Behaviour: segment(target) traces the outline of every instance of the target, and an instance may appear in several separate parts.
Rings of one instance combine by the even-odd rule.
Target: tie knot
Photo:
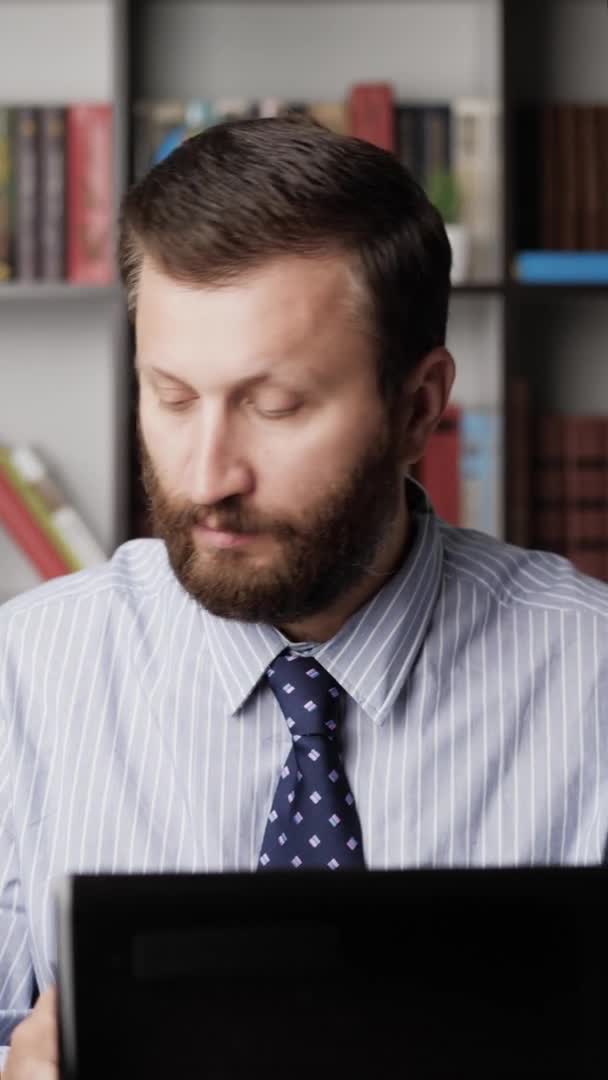
[[[288,649],[279,655],[267,670],[268,680],[286,718],[292,736],[299,738],[304,735],[323,735],[333,739],[337,724],[339,699],[342,689],[324,668],[314,658],[298,655]]]

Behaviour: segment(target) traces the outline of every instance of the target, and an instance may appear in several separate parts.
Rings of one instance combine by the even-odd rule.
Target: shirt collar
[[[443,548],[438,521],[423,489],[408,477],[406,489],[412,524],[413,540],[402,565],[381,590],[350,618],[330,641],[310,646],[310,651],[374,722],[383,723],[405,683],[424,641],[438,596],[442,574]],[[203,611],[212,663],[226,696],[229,714],[234,715],[246,702],[274,659],[289,643],[282,633],[270,625],[220,618]]]

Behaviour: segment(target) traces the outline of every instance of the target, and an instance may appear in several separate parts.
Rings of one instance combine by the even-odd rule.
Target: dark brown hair
[[[360,284],[360,306],[378,342],[379,386],[387,398],[392,398],[406,372],[433,348],[445,343],[451,261],[450,249],[442,220],[417,182],[392,154],[357,138],[335,134],[307,118],[289,116],[221,123],[185,141],[130,189],[123,202],[120,230],[120,269],[133,313],[144,252],[164,272],[175,279],[203,285],[224,283],[280,255],[321,256],[343,251],[350,259]]]

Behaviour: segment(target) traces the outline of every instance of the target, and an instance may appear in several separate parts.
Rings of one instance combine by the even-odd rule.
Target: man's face
[[[280,624],[328,610],[372,568],[402,501],[402,476],[377,385],[372,341],[352,315],[350,280],[343,257],[321,259],[283,258],[219,288],[178,284],[144,259],[136,315],[137,359],[140,389],[139,422],[144,481],[154,532],[165,541],[172,568],[186,590],[215,615]]]

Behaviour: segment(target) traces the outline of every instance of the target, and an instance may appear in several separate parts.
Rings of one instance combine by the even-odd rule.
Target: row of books
[[[52,281],[66,280],[75,284],[109,284],[114,278],[113,252],[112,109],[109,104],[74,104],[63,106],[0,106],[0,282],[41,280]]]
[[[573,415],[541,414],[536,417],[533,427],[530,486],[531,502],[530,533],[533,546],[567,556],[581,571],[608,582],[608,418],[594,415]]]
[[[557,553],[569,559],[581,572],[608,582],[608,416],[531,413],[527,382],[519,377],[511,385],[508,487],[507,496],[510,503],[510,540],[522,546]],[[501,482],[503,433],[500,414],[492,410],[469,410],[450,405],[414,474],[427,489],[436,511],[446,522],[501,537],[502,531],[502,487]]]
[[[30,445],[14,446],[0,445],[0,526],[18,547],[36,571],[42,581],[94,566],[105,561],[106,555],[82,516],[69,501],[49,471],[40,453]]]
[[[519,247],[527,249],[541,249],[551,251],[608,251],[608,105],[586,105],[561,102],[522,106],[518,114],[517,167],[515,206]]]
[[[500,211],[500,115],[498,101],[484,98],[458,98],[452,101],[425,102],[397,100],[392,86],[387,83],[359,83],[350,88],[343,100],[298,102],[274,98],[255,100],[240,98],[181,101],[138,101],[134,107],[134,174],[139,177],[170,153],[184,139],[216,123],[235,118],[274,116],[292,112],[305,112],[332,130],[355,135],[392,152],[406,165],[432,198],[435,191],[438,207],[448,224],[456,220],[468,226],[471,245],[471,279],[494,280],[500,273],[498,238]],[[453,178],[458,197],[442,203],[437,181],[447,174]]]
[[[507,497],[510,507],[510,537],[516,544],[555,552],[569,558],[581,571],[608,582],[608,417],[590,414],[549,413],[533,409],[529,384],[525,375],[510,379],[508,398],[509,422],[509,468],[507,478]]]
[[[502,491],[503,429],[501,413],[495,409],[469,409],[455,404],[449,406],[429,442],[425,455],[415,467],[413,474],[425,488],[438,515],[450,524],[480,531],[500,538],[503,532]]]

